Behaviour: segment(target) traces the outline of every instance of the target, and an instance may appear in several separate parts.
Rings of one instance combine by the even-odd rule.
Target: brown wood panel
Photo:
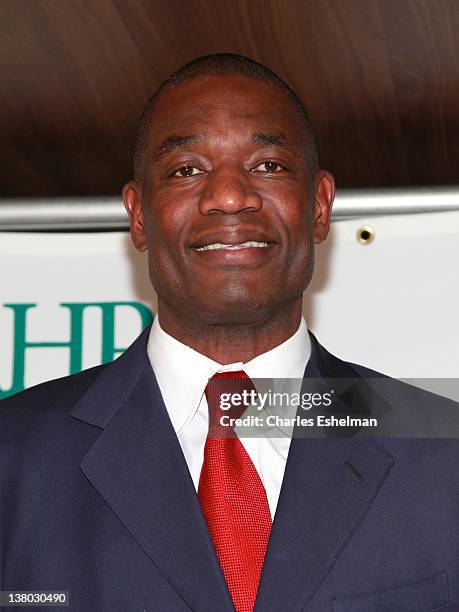
[[[191,0],[2,0],[0,7],[0,99],[2,163],[0,167],[0,196],[23,196],[116,194],[130,174],[130,160],[137,119],[148,96],[171,71],[198,55],[215,52],[240,52],[266,64],[288,81],[302,96],[316,125],[323,165],[334,171],[339,187],[355,187],[454,184],[459,182],[459,73],[457,64],[459,55],[459,2],[451,0]]]

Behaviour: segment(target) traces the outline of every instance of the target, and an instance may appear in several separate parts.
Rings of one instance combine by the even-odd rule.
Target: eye
[[[256,172],[271,173],[276,173],[284,169],[280,164],[274,161],[272,161],[268,160],[263,162],[251,170]]]
[[[175,177],[184,178],[199,174],[203,174],[203,171],[196,167],[192,166],[183,166],[174,172],[173,175]]]

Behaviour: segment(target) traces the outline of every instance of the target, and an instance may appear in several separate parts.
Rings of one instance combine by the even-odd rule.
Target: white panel
[[[336,222],[328,241],[317,248],[315,278],[306,293],[305,310],[310,327],[329,350],[347,360],[358,362],[397,377],[458,377],[459,370],[459,212],[360,218]],[[376,234],[374,240],[366,245],[360,244],[356,237],[358,229],[366,225],[371,226]]]
[[[457,377],[459,373],[459,300],[458,277],[459,247],[459,211],[438,213],[364,218],[335,222],[329,241],[317,248],[315,277],[305,296],[305,309],[309,326],[328,349],[347,360],[359,362],[397,377]],[[155,308],[155,299],[149,284],[146,257],[137,253],[132,247],[127,232],[107,233],[45,234],[0,234],[0,389],[6,390],[11,387],[13,372],[13,311],[4,304],[38,304],[27,312],[26,340],[30,342],[64,342],[70,339],[70,313],[62,303],[141,302]],[[70,348],[40,347],[26,349],[25,369],[25,386],[69,373]],[[82,365],[85,369],[100,362],[102,343],[102,312],[100,307],[87,307],[83,312]],[[118,306],[115,319],[115,345],[121,348],[127,346],[141,331],[141,319],[133,307]],[[357,240],[356,232],[362,225],[370,225],[375,231],[375,241],[363,247]]]
[[[149,284],[146,256],[135,252],[127,232],[105,233],[46,234],[10,233],[0,234],[0,389],[7,390],[11,388],[13,375],[13,312],[4,304],[38,304],[27,312],[26,341],[31,342],[65,342],[70,340],[70,310],[61,305],[67,303],[83,303],[138,302],[149,305],[150,309],[155,309],[154,293]],[[54,347],[26,348],[25,371],[25,387],[52,378],[69,374],[70,349]],[[102,347],[102,312],[100,307],[86,307],[83,314],[82,355],[82,367],[87,368],[100,363]],[[118,305],[115,310],[115,346],[120,348],[128,346],[142,330],[141,317],[134,307]]]

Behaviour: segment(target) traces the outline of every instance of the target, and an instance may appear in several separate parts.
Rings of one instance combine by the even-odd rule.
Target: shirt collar
[[[229,371],[244,370],[250,378],[303,378],[305,368],[311,353],[311,345],[306,323],[302,317],[298,330],[283,343],[245,363],[240,362],[226,365],[222,365],[189,347],[168,334],[161,328],[158,316],[156,315],[149,335],[147,352],[173,426],[178,436],[199,407],[208,380],[218,371]]]

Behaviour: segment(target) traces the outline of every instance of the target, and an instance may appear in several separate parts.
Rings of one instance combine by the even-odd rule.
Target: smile
[[[247,241],[242,243],[232,244],[216,243],[205,245],[201,247],[196,247],[195,250],[197,251],[220,250],[238,250],[252,248],[263,248],[268,247],[268,242]]]

